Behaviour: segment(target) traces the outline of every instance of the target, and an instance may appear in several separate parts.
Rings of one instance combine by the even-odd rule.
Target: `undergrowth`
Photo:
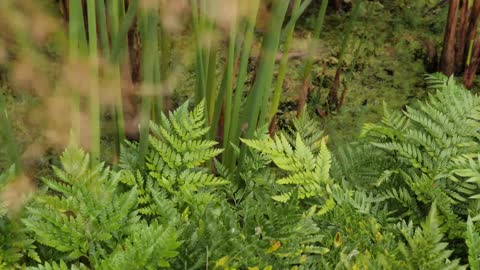
[[[252,138],[241,140],[247,147],[241,169],[231,173],[216,157],[222,152],[215,141],[205,139],[207,132],[204,101],[192,108],[187,102],[171,113],[150,124],[149,144],[145,160],[139,159],[139,146],[132,142],[123,144],[120,163],[116,168],[91,162],[89,154],[75,147],[68,148],[61,157],[61,166],[53,167],[53,177],[43,178],[40,188],[21,210],[13,211],[8,195],[18,178],[13,167],[0,176],[0,227],[1,233],[0,268],[7,269],[355,269],[480,269],[479,200],[480,179],[479,142],[480,98],[449,79],[433,75],[426,80],[433,92],[427,100],[419,102],[401,112],[390,112],[385,105],[384,119],[379,123],[365,125],[358,141],[331,150],[327,147],[329,138],[323,135],[317,123],[304,114],[294,123],[293,128],[269,137],[264,129],[257,130]]]

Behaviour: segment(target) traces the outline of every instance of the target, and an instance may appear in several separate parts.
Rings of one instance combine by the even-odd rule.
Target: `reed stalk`
[[[262,56],[258,67],[255,81],[251,91],[246,101],[246,108],[247,116],[245,124],[248,125],[247,130],[246,137],[251,138],[257,127],[266,123],[265,119],[260,119],[260,117],[267,108],[268,95],[271,91],[272,82],[275,65],[275,57],[279,46],[281,30],[288,6],[288,1],[277,1],[274,5],[269,29],[265,35],[262,45]]]
[[[316,18],[314,30],[309,50],[309,54],[306,60],[303,70],[303,76],[302,80],[303,82],[301,88],[299,92],[299,98],[298,102],[297,115],[300,115],[304,111],[304,107],[306,103],[308,94],[308,88],[311,83],[311,75],[313,64],[313,57],[316,50],[318,46],[318,42],[324,22],[326,11],[328,4],[328,0],[323,0],[320,7],[318,14]]]
[[[91,159],[92,165],[96,165],[100,159],[100,105],[98,89],[98,49],[97,34],[96,5],[95,0],[87,0],[88,35],[89,37],[88,41],[89,49],[89,59],[91,67],[91,72],[92,76],[91,78],[89,102],[90,118],[91,140]]]
[[[83,28],[83,9],[80,0],[71,0],[69,2],[70,18],[68,35],[69,37],[69,55],[71,62],[78,58],[80,46],[81,37],[81,33],[84,33]],[[71,109],[72,107],[71,115],[72,119],[71,120],[72,127],[71,136],[71,143],[74,145],[80,145],[80,97],[76,90],[77,89],[72,89],[71,96]]]
[[[285,30],[286,39],[283,48],[283,55],[281,60],[277,77],[276,84],[275,88],[273,92],[272,102],[268,118],[268,122],[271,122],[277,112],[280,103],[281,95],[283,89],[283,85],[285,78],[287,70],[288,59],[289,59],[288,55],[293,37],[293,33],[295,28],[296,21],[297,21],[301,14],[300,4],[300,0],[294,0],[294,4],[292,12],[293,15],[290,21]],[[311,0],[306,0],[302,4],[305,8],[310,4]]]
[[[151,96],[156,77],[155,72],[155,64],[158,59],[159,58],[155,57],[158,53],[158,44],[157,29],[158,19],[156,14],[156,10],[151,9],[149,10],[142,10],[139,17],[142,25],[140,26],[143,45],[142,48],[142,64],[141,68],[142,72],[142,91],[141,114],[140,132],[139,155],[140,160],[144,160],[147,152],[148,146],[149,126],[152,104],[152,100]]]
[[[5,96],[2,94],[0,94],[0,135],[2,135],[5,141],[7,156],[8,164],[15,164],[15,169],[17,174],[21,172],[22,168],[21,160],[20,158],[20,154],[18,150],[17,145],[11,124],[8,115],[6,105]]]
[[[242,104],[242,99],[245,94],[245,84],[248,72],[248,62],[250,57],[252,44],[253,44],[254,36],[255,24],[260,1],[256,0],[251,2],[251,8],[254,12],[248,16],[247,15],[244,37],[243,48],[241,52],[239,67],[235,87],[235,93],[233,99],[233,108],[228,120],[231,124],[231,128],[229,130],[229,137],[232,145],[237,146],[239,145],[239,140],[241,129],[241,115],[240,115]],[[225,163],[226,166],[233,171],[236,163],[236,158],[231,147],[229,147],[224,151],[224,156],[226,156]]]
[[[223,148],[226,150],[231,147],[230,133],[230,129],[232,121],[227,118],[231,117],[232,111],[233,86],[234,68],[235,61],[236,29],[236,24],[235,19],[232,23],[232,27],[230,31],[229,45],[228,50],[228,56],[226,72],[225,93],[225,111],[224,113],[226,121],[224,121],[223,142]],[[231,157],[228,155],[224,155],[223,158],[224,161],[228,160]]]

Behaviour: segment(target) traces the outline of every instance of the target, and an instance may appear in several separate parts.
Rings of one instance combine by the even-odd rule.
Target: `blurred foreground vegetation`
[[[480,195],[480,104],[475,76],[480,57],[480,42],[476,32],[480,1],[282,0],[61,0],[53,1],[3,0],[0,4],[0,234],[0,269],[457,269],[480,269]]]

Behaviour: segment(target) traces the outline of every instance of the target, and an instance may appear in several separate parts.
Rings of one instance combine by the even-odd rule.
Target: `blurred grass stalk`
[[[313,64],[313,57],[316,50],[318,46],[318,42],[324,22],[326,12],[328,4],[328,0],[322,0],[322,1],[315,23],[313,35],[310,46],[309,50],[309,54],[307,58],[303,69],[303,73],[302,84],[299,94],[297,113],[300,116],[304,109],[308,96],[308,88],[311,83],[311,75]]]
[[[141,65],[142,79],[142,85],[141,118],[140,129],[139,156],[140,160],[144,159],[146,155],[148,147],[149,124],[151,117],[152,109],[153,93],[161,97],[161,93],[154,93],[155,87],[160,81],[159,55],[158,30],[158,6],[140,9],[139,17],[140,25],[140,29],[142,40],[142,51],[141,55],[142,59]]]
[[[82,50],[81,45],[82,41],[86,42],[85,33],[84,25],[83,20],[83,8],[80,0],[70,0],[69,3],[69,27],[68,31],[69,47],[69,57],[71,62],[73,62],[80,57],[80,53],[84,48]],[[71,143],[75,145],[80,145],[80,117],[81,113],[80,104],[80,96],[77,89],[72,89],[71,95],[72,109],[71,113],[72,117],[71,124],[72,122],[72,128]]]
[[[276,1],[272,8],[271,19],[263,39],[261,51],[261,57],[256,72],[255,80],[251,90],[246,99],[245,108],[245,116],[236,128],[239,129],[247,129],[243,137],[248,138],[252,138],[256,129],[263,126],[269,122],[266,118],[268,114],[268,103],[272,90],[271,88],[274,74],[275,64],[275,58],[279,48],[282,27],[287,11],[289,5],[289,1]],[[245,160],[244,156],[246,153],[245,145],[242,145],[239,157],[238,156],[239,163],[237,168],[229,168],[235,171],[240,172]],[[230,162],[230,166],[236,166],[235,162]],[[226,152],[230,154],[232,150],[227,149]],[[239,185],[244,185],[240,181]]]
[[[256,129],[269,123],[278,109],[287,68],[289,51],[293,37],[296,22],[312,1],[308,0],[295,0],[288,23],[283,27],[290,1],[274,1],[269,23],[263,38],[255,76],[251,88],[247,92],[246,85],[251,55],[251,49],[255,39],[255,25],[261,0],[249,1],[248,13],[241,15],[243,1],[233,1],[237,6],[231,8],[239,13],[233,15],[227,26],[228,46],[224,49],[226,60],[220,85],[217,85],[217,61],[220,45],[213,35],[221,31],[214,14],[209,14],[208,0],[191,0],[192,16],[192,24],[195,37],[195,73],[196,79],[195,102],[206,101],[206,116],[211,127],[210,137],[215,138],[220,135],[225,149],[223,160],[226,166],[233,171],[237,168],[237,159],[243,160],[244,149],[239,156],[234,152],[240,147],[240,136],[251,138]],[[89,94],[92,137],[92,154],[97,160],[100,154],[100,137],[99,66],[99,46],[102,57],[108,60],[111,66],[103,72],[102,76],[110,75],[113,79],[116,91],[115,112],[117,131],[117,150],[124,139],[125,130],[124,125],[121,87],[122,64],[126,61],[128,45],[127,33],[135,21],[141,36],[141,103],[140,138],[139,147],[141,160],[145,157],[148,147],[148,123],[151,119],[158,120],[163,110],[163,94],[159,92],[162,81],[166,80],[169,55],[167,31],[163,31],[160,23],[158,3],[152,2],[146,7],[139,7],[139,0],[130,0],[126,14],[124,1],[112,0],[101,1],[87,0],[88,32],[85,26],[81,0],[70,0],[71,11],[69,33],[71,58],[87,56],[92,64],[93,81]],[[275,59],[283,40],[283,54],[274,88],[272,88],[277,67]],[[72,98],[72,107],[79,116],[80,108],[79,97],[74,94]],[[80,119],[73,118],[74,137],[77,141],[80,131],[78,125]],[[321,13],[325,14],[326,0],[322,4]]]
[[[15,164],[16,173],[20,173],[22,168],[21,163],[20,154],[18,150],[13,131],[8,115],[6,105],[5,96],[2,94],[0,94],[0,133],[5,141],[7,153],[7,158],[8,164]]]
[[[100,143],[101,108],[99,83],[100,77],[100,57],[104,58],[110,66],[104,69],[103,76],[112,80],[114,91],[114,117],[116,125],[116,153],[119,154],[120,145],[125,139],[125,125],[122,96],[121,70],[127,56],[125,51],[128,47],[127,34],[134,21],[138,7],[138,0],[129,1],[128,11],[125,12],[125,0],[109,0],[103,1],[87,0],[87,21],[85,22],[84,12],[81,0],[70,0],[69,5],[69,36],[70,57],[72,61],[88,57],[91,68],[91,75],[88,94],[91,138],[90,136],[92,160],[94,164],[99,161],[101,148]],[[81,133],[80,122],[81,109],[80,104],[81,96],[77,93],[79,89],[72,89],[72,142],[79,146]],[[89,29],[84,29],[86,24]]]
[[[90,122],[91,130],[91,160],[94,166],[100,161],[100,108],[98,80],[98,64],[97,27],[97,22],[96,5],[95,0],[87,0],[88,35],[89,39],[88,43],[89,47],[89,58],[91,71],[92,75],[91,79],[89,97]]]

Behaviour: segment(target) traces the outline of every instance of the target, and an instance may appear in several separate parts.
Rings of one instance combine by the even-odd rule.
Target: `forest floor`
[[[399,109],[427,94],[423,78],[426,73],[423,57],[425,50],[424,40],[431,40],[439,50],[443,35],[444,19],[446,15],[446,7],[426,16],[419,16],[427,10],[398,10],[400,7],[386,6],[374,2],[368,14],[364,13],[356,23],[347,50],[343,78],[347,91],[345,101],[340,111],[325,117],[316,116],[323,123],[325,131],[331,138],[330,142],[337,144],[353,140],[357,136],[364,122],[374,122],[380,120],[383,112],[383,101],[392,109]],[[312,74],[313,86],[308,105],[310,112],[315,115],[315,109],[324,107],[327,94],[332,85],[338,60],[337,59],[347,16],[343,13],[328,11],[321,38],[320,48]],[[0,91],[7,94],[8,112],[14,127],[17,141],[24,151],[34,141],[42,139],[31,123],[30,115],[39,100],[30,94],[11,90],[5,79],[0,79]],[[304,60],[291,60],[284,87],[284,92],[278,115],[280,126],[288,125],[289,120],[296,114],[296,107]],[[174,89],[173,98],[177,104],[192,94],[195,82],[193,64],[191,60],[182,67],[186,71]],[[313,13],[305,15],[296,31],[292,51],[306,50],[315,15]],[[52,162],[54,154],[44,156],[40,163],[40,167],[47,168]],[[106,145],[112,140],[107,136],[103,138]],[[5,166],[0,159],[0,169]],[[183,51],[180,45],[178,54]],[[355,59],[355,66],[350,65]],[[187,42],[180,39],[176,42]]]

